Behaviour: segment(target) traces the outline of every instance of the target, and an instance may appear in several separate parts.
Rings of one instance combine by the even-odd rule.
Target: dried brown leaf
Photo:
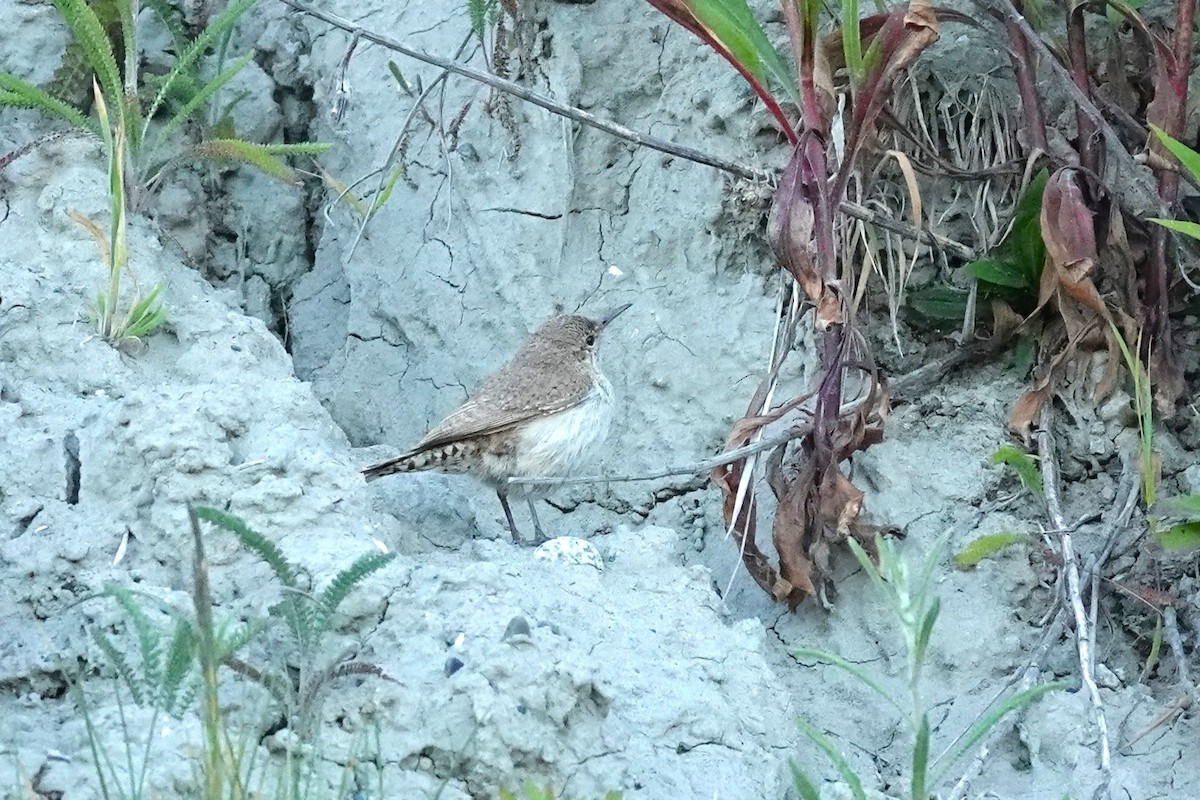
[[[844,320],[842,309],[841,294],[830,286],[826,286],[815,305],[814,314],[814,327],[821,332],[828,332],[835,326],[843,324]]]
[[[993,318],[993,324],[992,337],[998,343],[1007,342],[1013,337],[1024,322],[1023,318],[1012,309],[1008,304],[1001,300],[992,300],[991,307]]]
[[[837,468],[827,471],[820,490],[821,507],[820,511],[822,519],[831,522],[839,540],[844,540],[850,536],[852,526],[861,511],[864,497],[864,493],[852,484]]]
[[[797,147],[777,187],[768,221],[768,236],[776,256],[782,265],[795,279],[813,305],[820,305],[825,292],[825,283],[816,261],[817,245],[815,237],[816,211],[813,201],[807,195],[803,172],[803,148]]]
[[[808,555],[813,528],[808,502],[812,488],[812,475],[810,471],[794,479],[784,495],[779,498],[772,535],[773,540],[780,559],[780,576],[789,583],[790,592],[782,597],[775,595],[776,601],[786,601],[793,609],[807,597],[816,593],[814,578],[814,565]]]
[[[1061,168],[1051,176],[1044,190],[1040,223],[1048,258],[1054,265],[1064,283],[1078,284],[1087,278],[1098,257],[1092,213],[1074,176],[1076,171],[1070,168]]]
[[[1030,447],[1032,443],[1032,435],[1035,423],[1039,416],[1042,408],[1049,396],[1047,388],[1043,387],[1027,390],[1018,400],[1011,411],[1007,422],[1009,430],[1021,438],[1026,447]]]

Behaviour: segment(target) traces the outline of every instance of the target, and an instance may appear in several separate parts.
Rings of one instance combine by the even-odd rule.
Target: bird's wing
[[[504,431],[528,420],[565,410],[580,403],[586,396],[591,383],[573,375],[571,379],[539,382],[537,390],[515,391],[511,389],[512,381],[508,374],[514,364],[487,378],[465,402],[425,435],[411,452],[416,453],[448,443]]]

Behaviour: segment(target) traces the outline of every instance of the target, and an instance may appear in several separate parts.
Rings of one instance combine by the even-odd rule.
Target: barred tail
[[[365,480],[369,482],[378,478],[393,474],[417,471],[427,468],[420,457],[409,454],[387,460],[361,470]]]

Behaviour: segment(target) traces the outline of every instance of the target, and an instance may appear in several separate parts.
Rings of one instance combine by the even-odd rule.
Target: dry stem
[[[1094,796],[1102,796],[1107,790],[1111,772],[1111,757],[1107,722],[1103,702],[1093,674],[1093,639],[1089,632],[1095,624],[1085,610],[1081,592],[1080,570],[1073,544],[1071,531],[1066,524],[1061,502],[1057,460],[1053,435],[1054,414],[1052,402],[1047,402],[1042,409],[1037,440],[1047,511],[1052,527],[1060,531],[1061,552],[1066,582],[1066,600],[1074,616],[1076,641],[1082,681],[1088,691],[1095,714],[1099,733],[1101,781]]]

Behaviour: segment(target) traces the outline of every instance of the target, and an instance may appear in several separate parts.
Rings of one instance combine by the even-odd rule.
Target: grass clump
[[[231,720],[222,704],[220,673],[227,669],[264,688],[284,726],[309,745],[317,739],[321,704],[326,689],[341,676],[368,674],[387,678],[378,666],[355,660],[347,653],[325,658],[327,637],[339,606],[366,577],[390,563],[395,554],[375,553],[364,555],[336,574],[322,593],[310,594],[299,584],[300,569],[286,558],[276,545],[236,517],[210,508],[189,509],[193,542],[191,608],[186,610],[143,598],[121,586],[108,586],[103,593],[121,608],[133,646],[123,648],[106,632],[93,629],[91,637],[118,678],[117,697],[122,749],[120,761],[115,761],[102,742],[87,699],[78,685],[76,689],[104,800],[139,800],[146,795],[146,779],[162,714],[181,719],[192,712],[199,718],[202,735],[197,754],[196,785],[201,800],[262,796],[269,777],[257,754],[261,735],[250,720]],[[251,551],[268,564],[281,584],[284,599],[264,618],[241,623],[217,622],[201,520],[234,534]],[[274,777],[271,796],[287,800],[309,796],[308,783],[317,765],[289,749],[286,762]],[[265,631],[281,624],[289,643],[278,660],[253,666],[240,654]],[[137,706],[152,709],[146,731],[135,731],[126,713],[125,696]],[[153,622],[146,605],[151,602],[172,621],[167,626]],[[360,783],[353,759],[349,759],[343,784]]]
[[[320,154],[330,146],[318,143],[268,144],[250,142],[236,137],[229,113],[240,97],[219,108],[216,102],[220,91],[254,58],[250,52],[224,65],[224,57],[234,25],[256,0],[235,0],[211,20],[200,34],[188,40],[175,10],[162,0],[147,0],[146,5],[172,35],[176,63],[164,77],[142,79],[137,70],[141,54],[136,0],[51,0],[74,36],[71,49],[91,76],[96,115],[0,68],[0,106],[36,109],[102,140],[108,162],[110,230],[106,237],[97,224],[75,211],[70,215],[98,241],[107,273],[106,288],[90,306],[89,315],[103,339],[118,347],[152,334],[167,318],[159,284],[143,295],[136,290],[126,303],[121,298],[121,282],[128,263],[126,214],[143,208],[165,174],[179,166],[196,160],[229,161],[245,164],[289,183],[299,184],[298,174],[281,160],[283,156]],[[179,141],[181,128],[208,112],[206,135],[195,145]],[[219,54],[211,77],[203,77],[201,60],[213,49]]]

